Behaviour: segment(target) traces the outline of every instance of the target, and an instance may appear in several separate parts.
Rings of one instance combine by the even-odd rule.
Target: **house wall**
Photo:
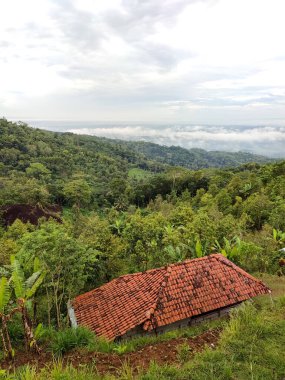
[[[234,308],[238,307],[242,303],[238,303],[224,308],[219,309],[193,317],[192,317],[175,322],[165,326],[160,327],[156,329],[156,333],[158,334],[177,329],[196,325],[205,321],[213,320],[228,315],[230,311]],[[138,335],[154,335],[155,333],[154,331],[147,332],[143,330],[142,325],[130,330],[125,334],[116,340],[126,339]]]

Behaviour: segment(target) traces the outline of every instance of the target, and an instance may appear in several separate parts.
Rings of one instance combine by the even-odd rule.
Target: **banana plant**
[[[245,195],[249,195],[253,188],[252,184],[250,183],[246,183],[240,191],[240,193],[244,194]]]
[[[282,244],[285,242],[285,232],[281,231],[281,230],[273,228],[273,238],[277,243],[281,245]]]
[[[201,243],[200,239],[197,239],[195,245],[195,250],[196,256],[197,258],[201,258],[204,255],[202,243]]]
[[[241,243],[242,243],[239,237],[236,236],[230,240],[225,237],[223,237],[223,245],[221,246],[219,242],[216,240],[214,246],[215,250],[219,251],[222,255],[230,259],[230,260],[234,259],[240,255]]]
[[[45,276],[45,272],[41,270],[37,257],[34,262],[34,273],[30,277],[25,280],[24,272],[21,267],[19,261],[13,256],[11,256],[12,277],[11,278],[13,285],[14,291],[17,301],[18,306],[18,310],[22,315],[22,321],[24,329],[26,344],[27,349],[34,348],[37,353],[41,352],[38,345],[33,332],[31,319],[29,317],[29,311],[31,308],[31,303],[32,299],[42,283]]]
[[[208,243],[207,241],[202,244],[202,243],[199,237],[197,237],[196,240],[191,242],[189,240],[189,250],[191,253],[191,257],[194,258],[200,258],[207,255],[207,251]]]
[[[115,232],[116,234],[120,236],[121,235],[125,225],[124,218],[122,217],[120,218],[115,220],[115,221],[111,226],[111,227]]]
[[[10,316],[7,312],[7,307],[9,303],[11,296],[10,288],[9,283],[6,277],[2,277],[0,281],[0,316],[1,324],[0,333],[3,347],[4,355],[10,357],[8,358],[12,359],[14,355],[14,351],[12,347],[8,329],[7,324],[7,323],[10,318]]]
[[[164,248],[164,251],[167,253],[169,261],[174,263],[177,262],[182,262],[186,257],[185,253],[183,251],[184,246],[185,245],[181,244],[178,246],[169,245]]]

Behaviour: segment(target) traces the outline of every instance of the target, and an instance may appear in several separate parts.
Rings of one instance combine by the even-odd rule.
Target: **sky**
[[[257,125],[269,127],[285,125],[285,21],[285,0],[73,0],[10,0],[0,2],[0,116],[18,120],[64,120],[118,122],[186,123],[204,125]]]

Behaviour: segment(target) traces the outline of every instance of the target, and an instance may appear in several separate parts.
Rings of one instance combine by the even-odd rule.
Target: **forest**
[[[23,123],[14,123],[0,119],[0,319],[1,319],[1,360],[17,358],[17,350],[38,352],[49,349],[55,353],[63,354],[70,347],[90,344],[90,332],[79,329],[77,335],[71,332],[67,318],[67,302],[77,295],[101,285],[123,274],[133,273],[219,252],[250,273],[277,278],[282,282],[285,274],[285,161],[275,161],[248,153],[190,151],[180,148],[168,148],[148,143],[131,143],[69,133],[56,133],[32,128]],[[216,361],[233,338],[233,331],[239,335],[244,328],[250,336],[250,329],[261,331],[266,335],[264,321],[268,318],[268,335],[276,356],[266,373],[266,363],[259,364],[254,379],[281,379],[285,372],[279,345],[285,341],[285,336],[280,333],[277,344],[278,326],[284,330],[284,318],[279,317],[284,312],[284,298],[278,300],[275,312],[268,313],[266,308],[257,315],[251,304],[225,326],[224,345],[211,353],[202,354],[199,360],[190,365],[195,367],[181,370],[179,375],[170,368],[163,370],[154,365],[148,369],[148,374],[126,374],[130,369],[125,367],[125,378],[205,378],[202,375],[216,355]],[[245,352],[241,341],[246,342],[245,335],[234,343],[240,355],[234,354],[229,360],[223,359],[219,373],[213,373],[213,379],[244,379],[245,374],[249,374],[249,361],[244,359],[250,352]],[[29,220],[14,217],[18,206],[28,210],[43,210],[38,216]],[[108,351],[125,353],[129,346],[108,345]],[[228,362],[236,355],[235,363],[245,363],[234,369]],[[66,370],[74,374],[63,378],[80,378],[75,369]],[[187,348],[180,348],[180,359],[188,356]],[[257,366],[258,360],[264,360],[257,355],[252,361]],[[258,351],[258,339],[251,352]],[[97,342],[96,350],[107,342]],[[233,373],[244,370],[237,378]],[[6,369],[3,369],[3,376],[7,375]],[[199,369],[200,377],[195,377]]]
[[[263,156],[247,152],[236,152],[208,151],[196,148],[186,149],[179,146],[163,146],[153,143],[141,141],[136,142],[124,142],[127,146],[137,152],[142,153],[146,156],[159,162],[175,166],[180,166],[196,170],[203,168],[212,167],[220,168],[227,167],[236,167],[249,162],[263,163],[275,161],[274,160]]]

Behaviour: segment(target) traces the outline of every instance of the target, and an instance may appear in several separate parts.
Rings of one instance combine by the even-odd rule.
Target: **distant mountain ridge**
[[[208,151],[201,149],[188,149],[177,146],[164,146],[149,142],[117,140],[87,135],[77,135],[72,133],[47,131],[30,127],[23,123],[15,123],[9,122],[5,119],[0,119],[0,160],[3,166],[2,170],[25,170],[31,162],[40,162],[46,165],[49,170],[55,170],[68,175],[75,171],[82,171],[88,173],[96,174],[99,178],[111,175],[112,170],[118,174],[126,173],[131,167],[137,167],[152,172],[162,172],[169,166],[179,166],[194,170],[209,168],[237,167],[241,165],[253,162],[260,164],[275,161],[274,159],[250,153],[239,152]]]
[[[181,173],[180,183],[177,188],[180,194],[184,188],[191,189],[192,196],[200,188],[207,188],[208,178],[203,173],[209,168],[232,168],[237,167],[235,171],[255,168],[270,160],[265,157],[244,153],[207,152],[200,149],[189,150],[179,147],[166,147],[151,143],[128,142],[92,136],[58,132],[53,132],[32,128],[22,123],[13,123],[0,118],[0,201],[3,205],[28,204],[48,204],[73,205],[75,198],[81,204],[92,204],[99,208],[114,206],[124,209],[130,203],[145,205],[158,194],[165,196],[171,193],[173,186],[173,173]],[[210,173],[216,169],[209,169]]]
[[[218,168],[227,167],[236,167],[248,163],[253,162],[261,164],[276,161],[275,159],[247,152],[236,152],[214,151],[208,151],[196,148],[188,149],[178,146],[164,146],[149,142],[135,141],[120,141],[119,144],[126,145],[132,150],[143,155],[149,159],[172,166],[182,166],[194,170],[212,167]],[[116,143],[116,139],[111,141]]]

